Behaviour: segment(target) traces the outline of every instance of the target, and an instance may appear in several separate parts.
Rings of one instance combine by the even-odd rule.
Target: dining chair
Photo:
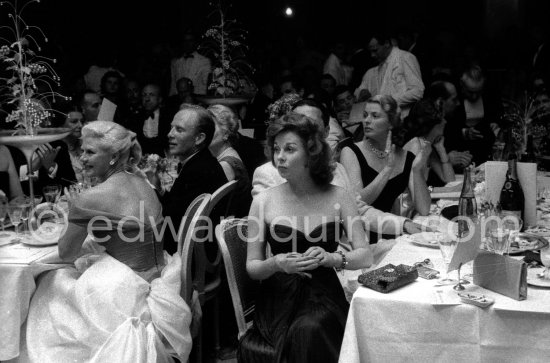
[[[225,210],[223,218],[228,212],[233,193],[236,189],[237,185],[237,181],[233,180],[226,183],[219,188],[212,194],[206,210],[205,214],[210,217],[208,229],[211,234],[200,243],[196,243],[193,252],[194,263],[193,272],[193,282],[194,288],[198,293],[200,305],[204,306],[207,302],[212,301],[212,306],[214,338],[214,350],[219,353],[220,347],[220,335],[219,322],[220,322],[218,293],[222,282],[221,273],[221,255],[214,240],[214,228],[216,224],[214,219],[220,215],[213,216],[212,212],[216,207],[221,205],[220,202],[226,198]],[[212,243],[213,248],[207,248],[206,243]],[[212,260],[209,256],[213,254],[215,255]]]
[[[246,270],[247,243],[248,221],[245,219],[238,219],[234,218],[223,220],[216,228],[216,237],[223,259],[234,310],[238,328],[238,338],[240,342],[244,335],[251,331],[255,306],[255,297],[260,283],[251,279]],[[239,351],[251,351],[255,357],[263,357],[262,361],[275,361],[276,355],[276,350],[257,334],[256,334],[254,339],[249,339],[242,344]]]

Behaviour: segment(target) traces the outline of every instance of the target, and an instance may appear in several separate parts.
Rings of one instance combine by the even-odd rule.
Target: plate
[[[538,277],[537,274],[538,274],[544,271],[544,267],[540,267],[536,268],[529,268],[527,271],[527,282],[528,284],[533,286],[550,288],[550,279],[543,279]]]
[[[57,244],[62,233],[64,232],[65,228],[64,224],[55,223],[51,222],[43,222],[37,230],[33,231],[31,236],[24,238],[21,242],[26,245],[42,247],[43,246],[49,246]]]
[[[0,230],[0,247],[6,245],[16,242],[17,242],[18,237],[17,239],[16,234],[14,231],[7,231],[1,232]]]
[[[404,237],[410,242],[414,244],[426,247],[433,248],[439,248],[439,245],[436,238],[436,233],[434,232],[420,232],[422,233],[418,233],[410,235],[406,235],[402,236]]]
[[[549,243],[546,239],[537,235],[528,233],[519,233],[519,237],[515,240],[519,243],[519,247],[515,247],[511,246],[509,248],[509,254],[516,254],[526,252],[524,251],[537,250],[547,247]]]
[[[524,232],[531,234],[532,234],[543,237],[550,237],[550,228],[543,226],[537,226],[529,228]]]

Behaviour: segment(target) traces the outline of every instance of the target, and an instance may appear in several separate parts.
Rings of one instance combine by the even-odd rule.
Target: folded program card
[[[527,266],[523,261],[514,259],[507,256],[497,254],[485,251],[480,251],[473,264],[474,284],[509,297],[516,300],[523,300],[527,298]]]

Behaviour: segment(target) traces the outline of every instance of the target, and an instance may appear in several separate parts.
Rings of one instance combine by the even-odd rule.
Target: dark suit
[[[143,127],[146,121],[150,116],[150,112],[142,111],[140,115],[136,117],[136,121],[128,125],[128,128],[136,133],[139,142],[142,148],[142,154],[156,154],[160,156],[164,156],[164,151],[168,144],[168,140],[167,136],[170,131],[174,113],[168,109],[162,108],[159,111],[158,136],[154,138],[146,138],[143,132]]]
[[[187,208],[196,197],[203,193],[212,193],[227,182],[223,169],[215,157],[205,148],[196,154],[184,164],[170,191],[164,194],[161,199],[163,207],[163,216],[170,217],[177,233],[179,226]],[[177,243],[168,229],[167,229],[164,235],[164,248],[172,255],[177,249]]]
[[[67,145],[62,140],[50,142],[52,148],[60,147],[55,160],[58,167],[56,174],[54,178],[50,178],[48,172],[45,168],[41,167],[38,174],[39,178],[39,182],[38,184],[40,188],[51,184],[58,184],[63,187],[67,187],[76,182],[76,177],[72,165]]]

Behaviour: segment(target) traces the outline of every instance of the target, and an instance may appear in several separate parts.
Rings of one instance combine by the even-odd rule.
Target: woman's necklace
[[[373,146],[368,138],[364,140],[367,146],[379,159],[383,159],[387,157],[388,153],[386,151],[382,151]]]

